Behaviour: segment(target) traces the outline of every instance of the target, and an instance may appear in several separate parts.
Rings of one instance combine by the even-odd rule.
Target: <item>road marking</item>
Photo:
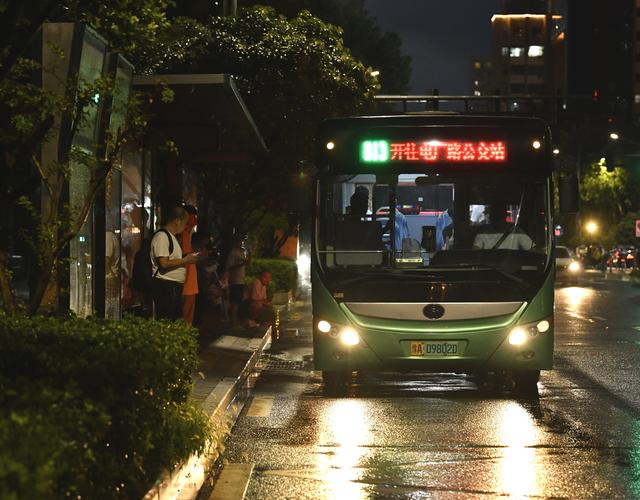
[[[264,397],[260,396],[258,397],[254,397],[250,406],[247,412],[247,416],[252,417],[267,417],[270,415],[273,405],[274,397]]]
[[[218,479],[215,484],[214,488],[209,500],[240,500],[244,498],[255,465],[251,463],[231,463],[225,465]]]

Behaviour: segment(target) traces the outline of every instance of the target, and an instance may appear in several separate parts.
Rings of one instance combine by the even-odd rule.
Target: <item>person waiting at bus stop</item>
[[[196,314],[196,302],[199,291],[196,264],[190,264],[186,266],[186,275],[182,291],[183,299],[183,319],[187,324],[192,325]],[[194,206],[186,204],[184,207],[188,214],[188,219],[180,239],[182,250],[185,254],[193,253],[192,240],[193,231],[197,224],[197,210]]]
[[[267,287],[271,282],[271,275],[269,271],[263,271],[260,276],[255,279],[251,286],[249,301],[249,326],[256,326],[260,323],[268,323],[273,321],[273,313],[271,309],[271,301],[268,300],[267,291]]]
[[[233,237],[233,247],[227,258],[226,267],[229,278],[229,294],[230,304],[229,309],[230,317],[230,321],[232,328],[239,328],[238,319],[238,313],[244,297],[244,287],[245,272],[249,259],[244,248],[244,237],[238,234]]]
[[[176,320],[182,318],[182,296],[183,286],[186,276],[186,266],[197,263],[199,255],[191,253],[183,257],[183,252],[175,235],[181,233],[187,224],[188,214],[182,206],[176,206],[170,211],[166,221],[161,230],[157,231],[152,238],[150,248],[150,255],[152,279],[152,285],[151,289],[154,305],[156,319],[165,319]]]
[[[515,223],[507,223],[505,205],[492,205],[490,211],[489,223],[475,236],[473,243],[473,249],[497,249],[520,250],[530,250],[534,247],[533,240]]]

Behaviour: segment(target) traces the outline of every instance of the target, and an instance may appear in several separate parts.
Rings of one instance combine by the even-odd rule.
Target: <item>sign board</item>
[[[360,148],[360,161],[367,163],[378,163],[404,161],[423,162],[465,162],[470,163],[507,162],[507,142],[499,141],[495,142],[483,141],[478,142],[430,140],[419,142],[408,141],[392,142],[385,140],[368,140],[361,143]]]

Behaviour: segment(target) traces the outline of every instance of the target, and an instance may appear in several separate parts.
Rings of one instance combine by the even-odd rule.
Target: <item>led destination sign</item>
[[[457,141],[397,142],[391,142],[383,140],[370,140],[361,142],[360,153],[360,160],[367,163],[400,162],[467,162],[471,163],[498,162],[505,162],[507,158],[507,148],[506,143],[500,141],[496,142],[481,141],[477,142]]]

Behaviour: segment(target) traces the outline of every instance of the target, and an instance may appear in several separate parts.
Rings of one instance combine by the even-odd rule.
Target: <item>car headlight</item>
[[[316,324],[316,328],[319,333],[328,335],[334,338],[338,338],[342,343],[348,346],[354,346],[360,344],[360,337],[358,332],[353,328],[348,326],[333,324],[325,320],[319,320]]]
[[[551,330],[552,326],[552,317],[535,322],[524,325],[519,325],[515,327],[509,332],[508,339],[509,344],[516,346],[523,345],[531,338],[545,333]]]
[[[579,271],[581,267],[579,263],[577,261],[573,261],[569,264],[568,269],[571,272],[577,272]]]

